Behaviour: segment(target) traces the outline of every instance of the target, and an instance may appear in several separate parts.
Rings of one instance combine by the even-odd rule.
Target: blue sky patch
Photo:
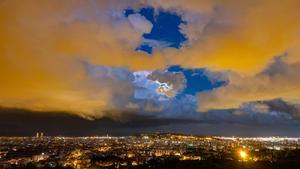
[[[143,8],[137,11],[136,11],[132,9],[126,9],[123,14],[127,17],[130,15],[135,14],[139,14],[143,16],[149,21],[151,22],[153,26],[151,31],[152,32],[143,34],[143,40],[139,47],[136,48],[136,50],[141,51],[143,51],[150,54],[152,53],[154,48],[163,48],[168,47],[180,49],[178,48],[182,47],[183,43],[188,40],[186,36],[180,31],[180,27],[178,27],[182,24],[187,24],[186,22],[182,20],[181,16],[173,12],[162,10],[157,11],[159,12],[155,12],[155,9],[151,7],[146,7],[148,8]]]
[[[173,72],[182,72],[184,75],[186,79],[186,87],[182,93],[180,94],[184,95],[187,94],[194,95],[199,92],[205,91],[206,90],[210,90],[223,86],[227,84],[227,81],[222,80],[214,81],[210,80],[210,79],[205,72],[206,72],[206,69],[186,69],[181,67],[177,65],[175,65],[168,68],[168,71]]]
[[[144,51],[150,54],[152,53],[153,49],[153,47],[149,45],[145,44],[141,44],[140,46],[135,49],[139,51]]]

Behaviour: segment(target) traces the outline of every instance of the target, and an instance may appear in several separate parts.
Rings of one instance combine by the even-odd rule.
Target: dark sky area
[[[147,116],[128,115],[122,120],[110,118],[106,117],[94,120],[88,120],[68,113],[60,112],[35,112],[19,109],[1,109],[0,112],[1,116],[0,127],[0,135],[5,136],[34,136],[36,132],[43,132],[49,136],[102,136],[106,135],[115,136],[121,136],[134,135],[144,133],[153,133],[158,132],[165,133],[170,132],[177,133],[203,135],[241,136],[299,136],[300,134],[298,128],[300,125],[262,125],[255,125],[251,126],[247,125],[228,123],[206,123],[202,121],[192,120],[168,119],[163,119]]]

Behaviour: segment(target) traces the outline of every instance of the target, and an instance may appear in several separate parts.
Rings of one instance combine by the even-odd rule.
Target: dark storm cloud
[[[299,119],[300,106],[295,104],[289,103],[285,101],[282,99],[273,99],[275,100],[264,101],[260,101],[263,103],[269,106],[269,109],[272,111],[276,111],[285,112],[289,114],[298,119]]]
[[[88,120],[72,114],[64,112],[44,112],[44,113],[21,109],[13,109],[1,108],[0,111],[1,120],[0,123],[0,136],[33,136],[37,132],[43,131],[46,135],[50,135],[54,136],[56,135],[73,136],[83,136],[104,135],[108,134],[119,135],[126,135],[135,134],[130,130],[137,130],[137,132],[150,128],[166,125],[173,124],[178,124],[195,123],[195,120],[184,120],[167,118],[161,119],[157,118],[153,116],[146,116],[131,114],[133,113],[123,112],[123,116],[117,119],[110,117],[103,117],[98,119],[92,120]],[[106,114],[112,113],[111,111]]]
[[[55,136],[59,135],[66,136],[99,136],[108,134],[116,136],[127,135],[133,135],[143,133],[164,132],[168,132],[203,135],[223,135],[230,136],[234,135],[239,136],[268,136],[272,135],[291,136],[300,136],[300,131],[296,128],[300,127],[299,123],[287,124],[254,124],[250,125],[241,123],[233,119],[229,118],[234,110],[228,110],[216,111],[202,118],[202,120],[187,120],[167,118],[158,118],[151,116],[141,116],[135,115],[129,112],[123,112],[127,115],[117,119],[107,117],[103,117],[99,119],[92,120],[88,120],[75,115],[64,112],[46,112],[42,113],[19,109],[8,109],[2,108],[0,111],[1,118],[0,125],[0,135],[5,136],[34,136],[36,132],[43,132],[49,136]],[[223,116],[219,114],[223,112]],[[108,112],[109,114],[113,112]]]

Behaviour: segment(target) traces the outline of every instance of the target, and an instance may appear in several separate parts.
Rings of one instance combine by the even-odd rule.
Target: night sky
[[[0,136],[29,136],[41,130],[47,135],[83,136],[102,135],[134,135],[139,133],[166,132],[202,135],[251,136],[300,136],[300,21],[300,0],[281,1],[211,0],[98,0],[47,0],[43,1],[33,0],[24,1],[10,0],[1,0],[0,8]]]

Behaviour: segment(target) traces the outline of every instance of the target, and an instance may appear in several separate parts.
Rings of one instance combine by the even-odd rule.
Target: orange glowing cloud
[[[255,0],[249,1],[232,0],[226,1],[207,0],[203,1],[192,0],[184,1],[179,0],[171,1],[167,0],[143,1],[117,1],[113,0],[101,1],[83,1],[79,0],[45,1],[32,0],[26,1],[9,0],[0,2],[0,106],[26,108],[36,110],[53,110],[74,112],[81,115],[102,116],[105,110],[115,108],[112,103],[112,97],[116,94],[130,97],[132,90],[130,84],[114,81],[113,78],[106,81],[93,78],[87,74],[83,61],[93,65],[110,66],[132,70],[149,70],[162,69],[173,64],[196,68],[203,67],[210,69],[231,71],[237,76],[230,76],[230,82],[228,86],[209,93],[200,93],[200,110],[215,108],[226,108],[237,107],[241,102],[259,99],[268,99],[282,97],[295,102],[299,102],[299,75],[292,72],[297,70],[294,65],[300,61],[299,39],[300,21],[299,0],[290,0],[284,2],[280,0],[266,1]],[[187,21],[187,25],[182,25],[181,30],[189,40],[181,49],[156,49],[151,56],[134,50],[140,44],[143,31],[151,28],[151,24],[143,21],[143,18],[139,18],[139,24],[146,24],[136,28],[127,17],[123,17],[123,10],[129,6],[134,8],[147,5],[176,12]],[[286,51],[291,54],[285,62],[290,67],[288,73],[272,77],[257,74],[270,64],[275,56]]]

